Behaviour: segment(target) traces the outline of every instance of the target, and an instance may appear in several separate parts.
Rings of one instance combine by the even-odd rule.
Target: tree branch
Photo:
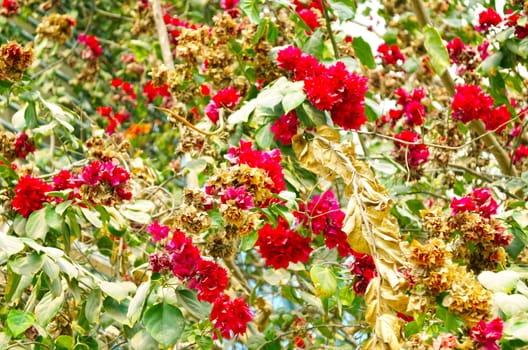
[[[163,19],[163,15],[161,7],[159,0],[150,0],[152,6],[154,18],[159,40],[163,58],[164,63],[166,67],[170,70],[174,70],[174,63],[172,55],[170,48],[167,30]]]

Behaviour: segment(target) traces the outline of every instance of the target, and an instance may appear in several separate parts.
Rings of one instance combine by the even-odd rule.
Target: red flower
[[[93,59],[98,57],[101,56],[102,52],[102,48],[99,43],[98,39],[95,36],[91,35],[88,36],[84,34],[80,34],[78,38],[78,41],[86,45],[91,51],[91,55],[86,58],[91,59]]]
[[[425,95],[424,93],[424,89],[414,89],[412,94],[410,94],[403,88],[398,88],[394,93],[399,97],[397,103],[402,106],[407,118],[406,117],[406,121],[412,126],[418,126],[423,124],[425,120],[425,108],[421,102]],[[389,114],[391,113],[389,110]]]
[[[238,148],[233,147],[228,150],[227,157],[231,162],[233,164],[246,164],[251,167],[263,169],[274,184],[268,188],[274,193],[279,193],[285,189],[284,175],[280,164],[281,160],[280,150],[276,149],[267,152],[258,150],[253,150],[251,141],[240,140],[240,147]]]
[[[19,8],[16,0],[3,0],[2,3],[2,7],[0,10],[0,15],[7,16],[7,17],[15,15],[18,13]]]
[[[513,161],[515,165],[516,164],[526,157],[528,157],[528,148],[526,145],[522,144],[515,150]]]
[[[490,216],[497,213],[498,205],[494,198],[492,196],[490,188],[477,188],[472,191],[471,197],[463,197],[459,199],[453,198],[450,208],[452,209],[452,214],[455,215],[459,212],[464,211],[469,211],[477,213],[486,218],[490,218]]]
[[[212,97],[212,101],[214,102],[217,107],[223,107],[229,109],[233,109],[237,105],[241,98],[240,94],[235,88],[231,87],[225,89],[218,92]]]
[[[259,247],[259,252],[266,260],[266,266],[272,266],[276,269],[281,268],[287,268],[290,262],[308,262],[312,249],[310,245],[310,238],[301,236],[296,232],[290,229],[286,221],[280,217],[276,228],[274,228],[267,222],[258,232],[258,238],[255,245]]]
[[[271,130],[274,134],[274,140],[278,141],[284,145],[290,145],[292,142],[292,137],[297,133],[297,129],[299,122],[295,111],[291,111],[288,113],[283,115],[272,124]]]
[[[491,96],[483,92],[480,86],[474,85],[462,85],[456,87],[456,93],[451,104],[452,112],[452,118],[464,122],[462,123],[467,123],[473,120],[480,119],[487,120],[491,117],[489,115],[493,106],[493,100]]]
[[[199,300],[206,301],[212,303],[224,292],[228,285],[228,279],[226,270],[213,261],[205,260],[199,260],[194,276],[189,280],[188,285],[189,288],[198,290],[197,296]]]
[[[475,326],[470,330],[470,337],[474,340],[480,345],[482,349],[487,350],[500,350],[500,346],[496,342],[501,339],[504,325],[503,320],[497,317],[488,323],[482,320]]]
[[[487,31],[490,27],[495,26],[496,26],[502,22],[502,19],[500,15],[495,11],[491,8],[488,8],[488,9],[479,13],[479,24],[480,25],[475,28],[479,31]]]
[[[181,231],[175,229],[172,239],[167,245],[167,250],[171,252],[172,271],[174,275],[180,279],[184,279],[191,278],[195,272],[198,264],[202,259],[198,248],[193,245],[191,239],[186,237],[186,235]]]
[[[353,287],[356,294],[360,295],[364,294],[368,285],[373,278],[377,276],[376,266],[372,257],[368,254],[354,253],[355,260],[351,263],[350,268],[351,274],[355,275],[355,281]]]
[[[485,124],[486,130],[494,131],[498,134],[503,131],[506,127],[511,118],[511,113],[506,105],[503,105],[493,109],[490,114],[484,115],[483,120]]]
[[[250,209],[254,207],[253,198],[251,194],[246,190],[245,185],[237,188],[230,187],[225,190],[222,194],[220,198],[222,203],[226,203],[231,202],[241,209],[246,210]]]
[[[12,207],[19,213],[26,218],[33,212],[42,208],[44,203],[49,201],[50,197],[45,194],[53,189],[51,186],[40,179],[27,175],[19,179],[20,180],[14,188],[15,196],[12,202]]]
[[[35,145],[33,142],[29,140],[29,136],[24,132],[21,132],[23,133],[19,134],[15,141],[15,151],[16,157],[21,159],[25,159],[29,153],[33,153],[35,150]]]
[[[147,228],[147,232],[149,232],[152,236],[152,240],[154,243],[165,238],[167,238],[169,233],[170,229],[168,226],[160,225],[157,220],[150,224]]]
[[[112,107],[108,106],[109,107],[99,106],[96,110],[101,116],[106,117],[110,117],[112,112]]]
[[[294,213],[300,222],[307,227],[310,227],[315,235],[323,234],[325,238],[325,244],[329,249],[337,248],[339,254],[343,257],[347,257],[353,252],[347,241],[347,234],[342,229],[345,214],[341,209],[332,191],[328,190],[320,196],[315,196],[305,210],[304,205],[300,206],[299,212]]]
[[[253,316],[248,306],[242,297],[232,300],[228,296],[224,294],[215,301],[210,315],[210,319],[214,324],[215,328],[219,330],[223,338],[230,339],[233,333],[235,335],[240,335],[246,333],[247,323],[252,320]],[[214,337],[216,338],[216,333]]]
[[[466,63],[465,59],[464,54],[474,56],[474,54],[463,42],[460,37],[456,37],[450,41],[446,46],[450,57],[451,62],[458,64],[464,64]]]
[[[399,134],[395,135],[395,138],[406,142],[395,142],[396,147],[395,152],[399,161],[403,163],[407,163],[411,167],[416,167],[424,163],[428,160],[429,155],[429,151],[426,145],[420,143],[420,136],[412,131],[408,130],[404,130]]]
[[[112,78],[111,85],[115,88],[117,88],[123,84],[123,83],[122,79],[118,78],[114,78],[113,80]]]
[[[382,59],[384,64],[389,65],[395,65],[399,63],[402,64],[405,62],[405,56],[401,52],[397,45],[393,45],[389,46],[387,43],[383,43],[377,48],[378,53],[378,57]]]
[[[53,177],[53,190],[58,191],[69,189],[74,189],[79,188],[80,184],[77,178],[68,170],[61,170],[58,174]]]
[[[297,12],[297,13],[302,20],[310,27],[311,31],[313,31],[320,26],[320,24],[317,15],[313,10],[309,9],[303,9]]]
[[[170,92],[168,90],[168,85],[164,84],[158,87],[154,87],[152,82],[150,79],[145,86],[143,88],[143,92],[149,101],[153,101],[154,100],[159,96],[165,97],[169,97],[170,96]]]

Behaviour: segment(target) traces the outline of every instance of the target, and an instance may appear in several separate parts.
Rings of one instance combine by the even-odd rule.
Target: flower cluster
[[[220,7],[232,17],[235,18],[240,14],[240,10],[236,8],[240,0],[220,0]]]
[[[266,260],[266,266],[272,266],[276,269],[283,268],[287,268],[290,262],[296,263],[299,262],[307,263],[312,250],[310,243],[311,239],[308,237],[303,237],[293,230],[290,229],[287,221],[279,216],[277,227],[273,228],[268,222],[258,232],[258,238],[255,245],[259,247],[259,252]]]
[[[221,333],[224,338],[230,338],[232,333],[236,335],[245,333],[247,324],[253,318],[249,308],[242,298],[232,300],[224,292],[229,282],[226,270],[213,261],[203,259],[197,247],[193,245],[192,239],[188,238],[182,231],[175,229],[171,238],[165,245],[165,251],[150,255],[150,265],[153,272],[164,273],[170,272],[179,279],[186,282],[188,288],[196,290],[198,299],[213,304],[210,319]],[[152,235],[154,243],[166,239],[170,230],[168,226],[161,225],[156,221],[146,229]]]
[[[314,11],[314,10],[307,8],[305,8],[298,11],[297,12],[298,16],[305,22],[308,27],[310,27],[311,31],[313,31],[317,28],[320,27],[319,19],[317,15]]]
[[[403,64],[405,61],[405,56],[401,52],[397,45],[388,45],[387,43],[383,43],[377,48],[378,55],[382,60],[385,65],[390,65]]]
[[[354,291],[357,295],[361,295],[365,294],[367,288],[371,280],[378,275],[374,261],[371,255],[354,252],[354,260],[350,266],[350,271],[352,275],[355,275],[353,287]]]
[[[253,168],[258,168],[263,170],[271,180],[272,183],[268,186],[269,190],[274,193],[278,193],[285,190],[284,176],[281,164],[280,165],[281,159],[280,151],[277,149],[270,151],[261,151],[252,149],[252,144],[250,141],[240,140],[240,148],[231,147],[227,153],[227,157],[230,161],[232,165],[239,164],[237,165],[245,164]]]
[[[528,157],[528,148],[526,145],[522,144],[515,150],[515,151],[513,159],[514,164],[518,164],[520,162],[524,159]]]
[[[315,57],[303,53],[300,49],[290,46],[278,52],[277,62],[279,67],[291,71],[294,76],[294,80],[304,80],[304,89],[310,102],[320,110],[330,111],[334,123],[346,130],[358,130],[366,121],[364,110],[364,98],[367,91],[367,78],[350,72],[346,68],[343,62],[338,62],[328,67],[319,63]]]
[[[399,88],[394,92],[398,97],[397,104],[401,106],[402,108],[399,113],[401,115],[404,113],[406,117],[406,122],[411,126],[419,126],[423,124],[425,120],[426,111],[424,106],[421,101],[425,97],[425,93],[423,88],[419,89],[414,89],[411,94],[407,92],[404,88]],[[392,114],[394,110],[392,110],[389,112],[393,120],[397,115]]]
[[[502,18],[501,17],[496,11],[491,8],[487,8],[489,9],[483,11],[479,13],[479,25],[475,27],[478,31],[488,31],[490,27],[494,27],[498,25],[502,22]]]
[[[219,113],[221,108],[232,109],[240,102],[241,98],[240,92],[231,87],[217,92],[212,98],[209,104],[204,109],[206,114],[211,121],[216,124],[218,121],[220,116]]]
[[[27,218],[33,212],[42,208],[44,203],[50,201],[51,197],[47,196],[47,192],[51,191],[52,187],[41,179],[27,175],[20,178],[14,189],[15,195],[12,201],[11,205],[18,213]]]
[[[486,323],[483,319],[475,326],[470,330],[470,337],[477,343],[480,348],[487,350],[500,350],[500,346],[496,342],[502,338],[502,336],[504,325],[502,319],[497,317]]]
[[[0,9],[0,15],[8,17],[18,14],[19,6],[18,8],[17,0],[2,0],[2,5]]]
[[[471,196],[459,198],[461,199],[453,198],[450,207],[451,207],[453,216],[456,216],[460,212],[464,212],[464,211],[477,213],[483,217],[488,218],[497,213],[498,205],[493,197],[489,188],[476,188],[472,191]]]
[[[506,106],[500,106],[493,109],[493,99],[490,95],[483,92],[480,86],[474,85],[462,85],[456,87],[456,93],[451,104],[452,112],[452,118],[463,122],[467,123],[473,120],[482,120],[486,126],[486,130],[492,130],[499,134],[505,128],[510,118],[510,113]]]
[[[510,27],[514,27],[514,32],[516,37],[520,39],[524,39],[524,38],[528,37],[528,25],[519,23],[521,18],[521,14],[519,13],[514,13],[513,14],[511,10],[508,10],[508,15],[506,25]]]
[[[154,86],[152,80],[149,80],[143,87],[143,93],[147,98],[149,102],[150,102],[154,101],[159,95],[163,98],[170,97],[170,93],[168,89],[168,85],[165,83],[159,86]]]
[[[126,82],[119,78],[114,78],[111,82],[112,88],[118,89],[118,93],[113,97],[117,101],[127,102],[131,102],[134,104],[137,97],[134,87],[130,82]]]
[[[33,141],[29,139],[29,137],[25,132],[21,132],[17,137],[15,141],[15,153],[17,158],[24,159],[26,158],[28,154],[32,153],[36,150],[35,145]]]
[[[112,135],[115,131],[117,127],[130,118],[130,113],[126,111],[117,112],[112,115],[112,107],[108,106],[99,106],[96,111],[103,117],[108,118],[109,122],[106,129],[108,135]]]
[[[395,136],[396,139],[403,141],[404,142],[395,142],[396,149],[394,151],[396,154],[396,160],[402,164],[406,164],[411,167],[417,167],[428,161],[429,153],[428,147],[424,144],[420,142],[420,136],[416,133],[409,130],[405,130]]]
[[[329,190],[319,196],[314,196],[311,202],[306,205],[300,203],[299,211],[294,213],[298,219],[305,227],[309,227],[315,236],[321,234],[325,237],[325,243],[328,248],[337,248],[338,252],[342,257],[347,257],[354,253],[347,241],[347,234],[342,230],[345,214],[340,208],[339,204],[332,191]]]
[[[17,81],[21,79],[24,73],[31,65],[33,61],[33,50],[31,46],[24,47],[16,42],[12,41],[0,46],[0,80]]]
[[[82,53],[82,58],[86,60],[94,60],[101,56],[103,51],[101,45],[100,47],[99,41],[96,37],[92,35],[80,34],[78,37],[78,42],[82,43],[87,46],[88,50],[84,50]]]
[[[57,42],[61,44],[65,43],[72,35],[74,27],[76,26],[76,20],[70,16],[65,14],[60,14],[54,13],[47,17],[44,17],[40,23],[37,28],[37,33],[40,38],[46,38]]]
[[[292,142],[292,136],[296,135],[299,122],[295,111],[291,111],[288,113],[283,115],[273,123],[270,129],[274,134],[274,140],[279,142],[284,145],[290,145]]]

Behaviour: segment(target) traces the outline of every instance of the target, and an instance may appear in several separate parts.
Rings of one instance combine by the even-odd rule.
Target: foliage
[[[2,198],[0,240],[0,349],[156,349],[160,348],[307,349],[512,349],[528,346],[528,252],[526,99],[528,28],[527,7],[514,0],[499,9],[499,2],[387,1],[292,1],[222,0],[218,2],[178,1],[4,1],[0,10],[0,194]]]

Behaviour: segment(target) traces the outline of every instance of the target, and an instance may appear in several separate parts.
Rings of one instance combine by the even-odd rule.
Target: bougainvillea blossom
[[[395,138],[405,142],[400,142],[396,141],[395,144],[396,147],[395,152],[397,156],[398,161],[406,163],[411,167],[417,167],[424,163],[428,161],[429,155],[429,150],[427,146],[420,141],[420,136],[416,133],[409,130],[405,130],[395,136]]]
[[[15,141],[15,151],[16,157],[22,159],[26,159],[27,155],[34,152],[36,150],[35,145],[33,142],[25,132],[21,132],[17,137]]]
[[[475,27],[479,31],[486,31],[491,27],[497,26],[498,25],[502,22],[502,18],[501,17],[494,9],[490,8],[479,13],[479,25]]]
[[[467,211],[471,212],[475,212],[488,219],[493,215],[497,214],[498,205],[492,195],[490,188],[475,188],[472,192],[470,196],[463,197],[459,199],[457,198],[453,198],[450,207],[452,210],[452,214],[455,215],[459,212]]]
[[[299,122],[295,111],[291,111],[283,115],[273,123],[270,129],[274,134],[274,140],[279,142],[284,145],[290,145],[292,142],[292,136],[296,135]]]
[[[51,186],[42,180],[38,178],[27,175],[20,178],[14,189],[15,195],[12,201],[11,205],[18,213],[27,218],[33,212],[42,208],[44,203],[49,201],[50,197],[46,193],[52,190]]]
[[[167,238],[169,233],[170,229],[168,226],[160,225],[157,220],[150,224],[147,228],[147,232],[149,232],[152,236],[152,242],[156,242],[161,240]]]
[[[378,55],[382,60],[384,64],[389,65],[395,65],[399,63],[403,64],[405,61],[405,56],[401,52],[397,45],[388,45],[387,43],[383,43],[377,48]]]
[[[496,317],[487,323],[483,319],[475,326],[470,330],[470,337],[479,345],[481,349],[486,350],[500,350],[500,345],[496,342],[501,339],[503,333],[504,323],[501,318]]]
[[[81,34],[78,36],[78,40],[81,44],[82,43],[88,47],[90,51],[90,53],[83,54],[83,58],[88,59],[95,59],[102,55],[103,50],[99,43],[99,41],[96,36],[91,35]]]
[[[254,318],[248,306],[242,297],[231,300],[229,296],[224,294],[215,301],[210,315],[210,319],[213,323],[215,328],[219,330],[223,338],[230,339],[233,335],[237,336],[245,333],[247,328],[247,324]],[[216,338],[216,333],[214,337]]]
[[[267,223],[258,231],[258,239],[254,246],[258,246],[260,253],[266,261],[266,266],[272,266],[276,269],[283,268],[287,268],[290,262],[296,263],[299,262],[307,263],[312,250],[309,237],[303,237],[289,227],[288,223],[280,216],[276,228]]]
[[[197,296],[199,300],[206,301],[212,303],[224,292],[228,284],[227,271],[216,263],[212,261],[202,259],[198,261],[197,267],[192,277],[187,284],[189,288],[198,290]]]
[[[350,270],[351,274],[355,276],[353,287],[354,291],[357,295],[363,295],[366,291],[368,285],[373,278],[377,276],[376,266],[373,259],[371,255],[354,252],[354,260],[350,266]]]

